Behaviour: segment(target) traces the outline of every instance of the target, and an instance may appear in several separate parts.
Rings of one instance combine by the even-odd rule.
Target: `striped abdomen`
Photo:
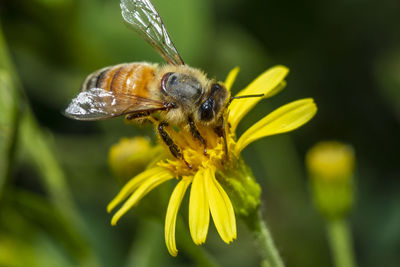
[[[82,91],[86,91],[92,88],[100,88],[108,91],[112,91],[118,94],[126,94],[135,95],[143,97],[149,97],[148,82],[154,79],[156,65],[152,65],[145,63],[127,63],[103,68],[89,75],[82,86]]]

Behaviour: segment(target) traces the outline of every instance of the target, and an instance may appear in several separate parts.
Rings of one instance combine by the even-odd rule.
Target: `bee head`
[[[198,115],[200,120],[205,122],[209,122],[218,117],[219,113],[222,109],[226,102],[229,94],[226,88],[222,85],[218,83],[212,83],[211,86],[210,95],[202,102],[198,111]]]

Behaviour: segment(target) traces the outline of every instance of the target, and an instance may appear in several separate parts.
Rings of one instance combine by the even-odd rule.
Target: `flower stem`
[[[245,220],[255,239],[261,255],[263,258],[262,267],[284,267],[284,264],[275,245],[270,232],[265,222],[262,218],[261,210],[257,210],[249,215],[246,220]]]
[[[327,232],[330,246],[336,267],[354,267],[356,266],[354,258],[354,254],[353,252],[351,234],[347,222],[343,219],[338,219],[334,220],[327,220]]]

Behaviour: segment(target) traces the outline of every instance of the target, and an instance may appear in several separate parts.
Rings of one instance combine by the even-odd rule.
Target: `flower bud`
[[[118,143],[113,145],[110,149],[108,159],[109,165],[113,173],[119,182],[123,184],[129,179],[135,176],[139,173],[145,170],[146,168],[154,158],[154,151],[157,147],[152,147],[149,140],[143,137],[135,137],[133,138],[122,138]]]
[[[349,212],[353,203],[353,177],[355,162],[354,152],[351,146],[332,141],[330,142],[321,142],[317,144],[309,150],[306,156],[306,164],[308,169],[314,202],[318,209],[326,219],[331,219],[341,218]]]

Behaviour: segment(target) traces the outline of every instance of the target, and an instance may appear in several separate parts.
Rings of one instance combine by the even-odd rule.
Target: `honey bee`
[[[168,33],[159,14],[150,0],[121,0],[120,4],[124,21],[144,38],[166,60],[167,64],[163,66],[145,62],[136,62],[107,67],[94,72],[87,77],[81,88],[81,92],[71,102],[65,111],[65,116],[78,120],[99,120],[124,115],[129,120],[137,120],[149,117],[157,112],[159,119],[157,127],[159,135],[169,148],[173,156],[177,158],[182,158],[182,153],[165,129],[169,124],[180,126],[188,124],[192,135],[204,145],[206,154],[206,141],[201,135],[196,125],[203,124],[214,127],[225,139],[225,130],[221,131],[221,128],[225,128],[222,114],[230,99],[230,94],[224,85],[206,77],[202,71],[185,65],[182,59],[170,38]]]

